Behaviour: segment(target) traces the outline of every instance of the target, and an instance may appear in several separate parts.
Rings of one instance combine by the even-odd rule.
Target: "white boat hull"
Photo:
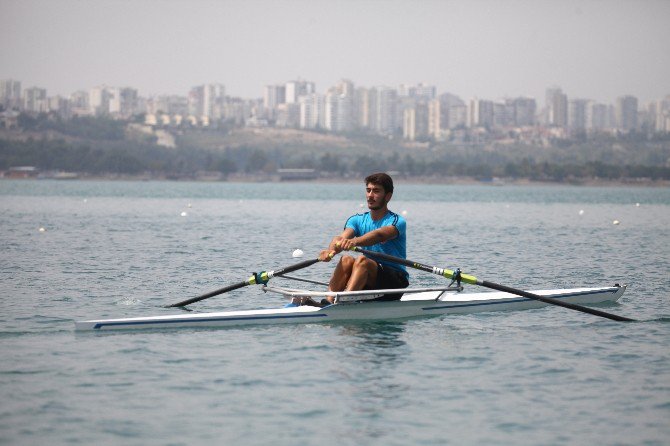
[[[449,293],[438,291],[427,292],[406,294],[400,301],[351,303],[331,305],[323,308],[305,306],[274,309],[185,314],[117,319],[76,321],[75,326],[77,331],[92,330],[97,331],[177,328],[186,327],[225,327],[247,325],[309,323],[355,320],[386,320],[425,316],[532,309],[544,307],[549,304],[503,292],[466,293]],[[596,304],[606,302],[616,302],[626,290],[625,285],[602,288],[584,288],[549,290],[536,290],[532,293],[576,304]]]

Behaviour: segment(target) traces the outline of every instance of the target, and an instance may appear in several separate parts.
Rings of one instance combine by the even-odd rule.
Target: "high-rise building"
[[[0,104],[6,109],[18,109],[22,107],[22,99],[21,82],[9,79],[10,80],[0,80]]]
[[[108,97],[108,107],[107,112],[112,115],[127,118],[138,112],[139,101],[138,92],[136,89],[125,87],[127,88],[118,88],[114,87],[107,89]]]
[[[452,108],[454,107],[465,108],[465,102],[459,97],[450,93],[444,93],[439,96],[440,106],[440,125],[441,129],[452,129],[460,125],[465,125],[465,120],[460,120],[463,122],[456,123],[450,119],[452,114]]]
[[[569,130],[578,132],[587,129],[587,110],[589,101],[585,99],[571,99],[568,104],[568,126]]]
[[[432,85],[427,85],[423,83],[420,83],[415,87],[414,96],[417,99],[431,100],[436,98],[436,87]]]
[[[535,117],[537,108],[535,99],[520,97],[519,98],[509,99],[506,102],[512,115],[512,121],[513,125],[520,127],[535,125],[536,120]]]
[[[464,104],[457,104],[453,105],[449,108],[448,115],[449,129],[454,129],[466,127],[468,122],[468,107]]]
[[[546,124],[550,126],[561,127],[566,127],[568,120],[568,100],[567,95],[562,92],[561,88],[553,87],[546,90]]]
[[[185,116],[189,114],[189,105],[188,98],[184,96],[172,95],[163,95],[158,97],[150,98],[147,102],[147,113],[156,115],[161,114],[166,114],[172,116],[178,115]]]
[[[223,116],[223,110],[225,99],[225,87],[221,84],[207,84],[194,87],[190,90],[188,98],[189,106],[189,113],[194,116],[199,117],[203,117],[219,119]]]
[[[353,130],[355,123],[355,91],[353,82],[348,80],[342,80],[333,87],[329,89],[324,98],[324,127],[330,131],[339,132],[347,132]]]
[[[435,139],[440,139],[442,136],[442,129],[441,124],[442,118],[441,107],[441,103],[439,99],[434,99],[428,102],[428,135]]]
[[[353,127],[353,96],[343,93],[343,91],[352,91],[335,87],[329,90],[325,95],[324,112],[324,127],[329,130],[335,132],[345,132],[350,131]]]
[[[598,103],[594,101],[589,101],[586,106],[585,115],[585,129],[591,132],[597,132],[605,129],[611,127],[609,117],[609,109],[607,105]]]
[[[493,127],[498,128],[502,128],[509,127],[514,125],[514,107],[506,101],[504,102],[493,102]]]
[[[637,97],[629,96],[618,97],[615,110],[616,122],[617,127],[622,130],[628,132],[637,130],[638,122],[637,116],[638,112],[638,102]]]
[[[349,96],[353,97],[355,93],[355,85],[351,80],[343,79],[335,85],[335,89],[337,93],[342,95]]]
[[[70,111],[71,115],[76,116],[83,116],[91,114],[91,111],[89,105],[89,92],[83,91],[78,91],[71,94],[69,99],[70,107]]]
[[[285,95],[286,103],[297,103],[300,97],[316,93],[315,83],[307,81],[301,80],[297,80],[295,81],[290,81],[285,84]]]
[[[670,133],[670,94],[663,99],[654,102],[654,131],[664,133]]]
[[[70,110],[70,101],[66,98],[59,96],[54,96],[47,99],[48,109],[51,112],[56,112],[61,116],[67,118],[71,117]]]
[[[399,98],[405,97],[409,97],[415,99],[433,100],[436,96],[436,86],[429,85],[422,83],[417,84],[419,85],[413,85],[403,84],[399,85],[397,90],[397,94]]]
[[[89,114],[100,115],[109,115],[127,118],[140,111],[139,106],[140,98],[136,89],[127,87],[122,88],[114,87],[109,87],[104,85],[90,89],[88,97]],[[77,98],[79,104],[73,107],[73,111],[76,115],[75,109],[81,109],[84,99],[83,95]]]
[[[354,103],[354,126],[360,128],[371,128],[371,115],[372,111],[370,90],[364,87],[360,87],[355,90]]]
[[[276,109],[278,105],[286,103],[286,89],[285,85],[267,85],[264,89],[264,107],[268,109]]]
[[[314,93],[307,95],[301,95],[299,99],[300,109],[300,128],[311,129],[320,128],[324,128],[324,96]]]
[[[109,113],[110,98],[109,87],[103,85],[91,88],[89,92],[89,105],[90,113],[94,115],[104,115]]]
[[[397,96],[397,91],[389,87],[381,86],[370,89],[372,108],[372,113],[371,128],[376,132],[383,135],[391,135],[395,133],[396,126]]]
[[[395,103],[395,119],[393,124],[393,128],[402,130],[404,125],[404,111],[407,109],[415,109],[418,101],[412,97],[406,96],[397,96]]]
[[[416,136],[416,108],[406,108],[403,112],[403,138],[411,141],[415,140]]]
[[[473,128],[477,127],[492,128],[494,125],[494,105],[493,101],[485,100],[480,100],[474,97],[470,102],[468,113],[469,127]]]
[[[23,108],[25,111],[37,113],[44,112],[48,112],[48,106],[47,93],[46,89],[36,87],[32,87],[27,89],[23,91]]]
[[[429,136],[429,106],[427,101],[423,100],[415,101],[414,106],[404,108],[403,113],[403,120],[402,124],[403,138],[413,141],[418,138],[425,138]]]
[[[415,124],[416,126],[416,137],[421,138],[425,138],[429,136],[430,120],[429,105],[426,100],[420,100],[415,104],[416,116]]]

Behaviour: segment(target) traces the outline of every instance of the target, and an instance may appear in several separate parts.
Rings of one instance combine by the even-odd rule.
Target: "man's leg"
[[[329,291],[354,291],[361,290],[365,287],[372,287],[375,283],[377,276],[377,263],[363,256],[355,257],[345,255],[341,257],[331,279],[329,286]],[[331,303],[334,303],[334,298],[329,296],[326,300]]]
[[[343,255],[340,259],[334,271],[329,284],[329,291],[344,291],[350,278],[351,277],[355,259],[351,256]]]
[[[359,256],[354,260],[353,265],[352,272],[346,287],[346,291],[356,291],[364,289],[364,288],[373,289],[376,282],[377,276],[378,266],[376,262],[363,256]]]

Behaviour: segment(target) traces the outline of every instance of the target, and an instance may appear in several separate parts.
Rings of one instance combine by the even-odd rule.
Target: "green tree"
[[[254,149],[247,159],[246,170],[248,172],[256,172],[261,171],[265,167],[268,162],[268,157],[265,152],[259,149]]]

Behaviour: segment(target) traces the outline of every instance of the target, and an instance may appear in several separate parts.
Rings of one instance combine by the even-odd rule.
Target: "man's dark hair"
[[[392,193],[394,189],[393,182],[392,178],[388,174],[384,173],[375,173],[370,175],[365,178],[365,183],[366,185],[371,183],[382,186],[382,187],[386,193]]]

